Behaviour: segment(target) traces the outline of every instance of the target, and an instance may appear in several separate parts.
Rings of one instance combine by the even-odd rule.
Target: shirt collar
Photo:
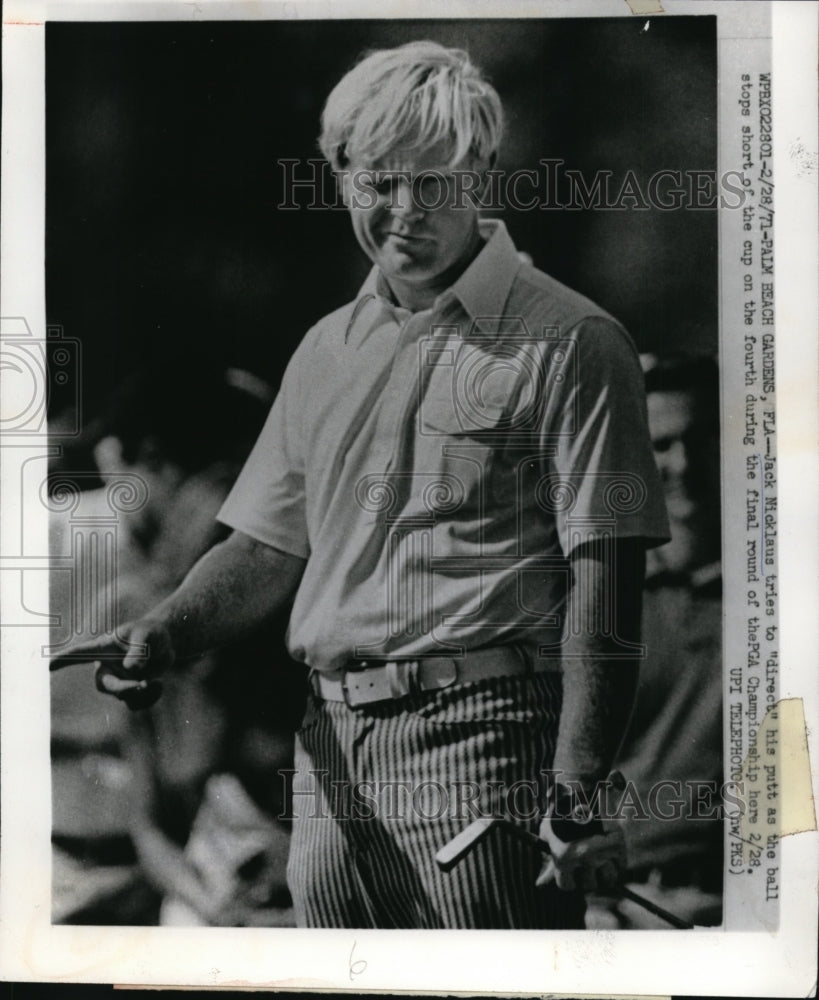
[[[455,296],[481,332],[489,334],[498,333],[498,317],[502,316],[514,279],[521,266],[517,251],[504,223],[500,220],[480,220],[479,226],[486,243],[470,265],[451,287],[439,296],[435,303],[440,304],[447,298]],[[385,298],[384,280],[377,267],[373,266],[358,294],[353,316],[357,316],[366,301],[372,298]]]
[[[485,333],[497,332],[498,318],[502,316],[514,280],[521,266],[520,258],[504,223],[500,220],[483,220],[480,224],[481,234],[487,241],[480,253],[450,289],[475,323]]]

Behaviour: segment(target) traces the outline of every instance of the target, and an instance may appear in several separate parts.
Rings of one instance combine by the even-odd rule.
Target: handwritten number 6
[[[357,943],[355,940],[350,952],[349,963],[349,975],[350,981],[353,981],[354,977],[361,975],[367,968],[367,963],[365,960],[361,959],[353,961],[353,957]]]

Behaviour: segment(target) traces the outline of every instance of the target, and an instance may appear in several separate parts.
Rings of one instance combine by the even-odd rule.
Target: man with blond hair
[[[293,598],[288,640],[292,655],[310,667],[312,695],[297,742],[289,880],[299,922],[305,926],[496,928],[583,927],[583,891],[613,886],[625,863],[622,835],[583,808],[605,780],[629,715],[635,685],[644,549],[667,538],[665,515],[647,431],[640,365],[625,331],[596,305],[523,262],[501,221],[482,222],[479,204],[502,137],[502,108],[497,93],[464,53],[429,41],[368,54],[334,89],[324,108],[320,145],[337,175],[357,240],[374,267],[355,299],[317,323],[296,350],[258,444],[219,516],[234,533],[206,555],[172,596],[143,620],[122,627],[119,643],[83,647],[64,659],[101,659],[100,688],[134,703],[156,695],[159,675],[179,660],[252,631]],[[552,854],[547,870],[531,847],[494,831],[452,872],[438,870],[434,854],[476,817],[501,815],[547,840]]]

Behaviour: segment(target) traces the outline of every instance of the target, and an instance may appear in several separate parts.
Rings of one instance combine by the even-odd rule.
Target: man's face
[[[716,433],[703,426],[698,417],[695,395],[684,391],[659,391],[648,393],[647,402],[649,427],[656,463],[662,479],[673,540],[656,553],[669,568],[676,570],[688,569],[718,557],[719,501],[719,442]]]
[[[651,392],[647,398],[649,425],[656,463],[664,485],[667,508],[673,520],[687,520],[694,514],[696,505],[689,491],[689,472],[691,461],[692,431],[695,425],[694,400],[688,392]]]
[[[440,143],[425,150],[403,153],[399,150],[373,164],[351,163],[343,182],[345,201],[350,211],[354,232],[363,250],[383,273],[400,302],[412,308],[423,307],[454,281],[469,262],[480,244],[477,207],[463,188],[473,182],[472,177],[456,180],[456,171],[478,171],[474,161],[463,161],[454,168],[449,166],[450,150],[447,144]]]

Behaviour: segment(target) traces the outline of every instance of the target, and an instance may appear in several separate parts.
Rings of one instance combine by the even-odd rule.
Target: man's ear
[[[341,195],[344,206],[349,210],[352,200],[352,188],[351,173],[348,168],[341,168],[335,172],[336,181]]]

